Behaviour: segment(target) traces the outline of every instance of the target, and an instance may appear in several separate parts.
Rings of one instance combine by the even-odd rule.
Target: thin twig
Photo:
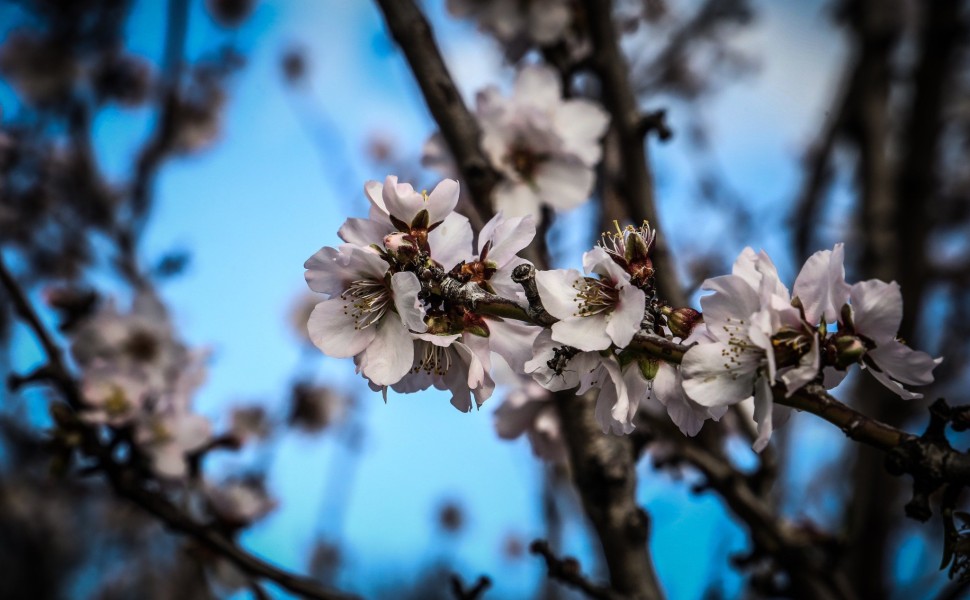
[[[588,597],[597,600],[623,600],[626,596],[621,595],[606,586],[594,584],[582,574],[580,565],[576,559],[571,557],[558,558],[552,551],[548,543],[544,540],[534,540],[530,546],[530,552],[543,558],[547,568],[548,576],[553,579],[580,591]]]

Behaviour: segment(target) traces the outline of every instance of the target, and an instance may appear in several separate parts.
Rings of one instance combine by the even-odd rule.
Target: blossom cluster
[[[493,356],[502,359],[526,382],[496,414],[498,434],[510,438],[527,432],[539,454],[554,459],[563,455],[553,392],[573,390],[578,394],[596,390],[595,417],[605,433],[631,433],[637,410],[664,411],[686,435],[695,435],[707,419],[719,419],[734,404],[758,423],[757,451],[762,449],[784,413],[773,401],[775,394],[790,395],[812,382],[834,388],[855,363],[903,398],[920,397],[903,386],[931,384],[933,369],[940,360],[910,348],[896,338],[903,312],[898,284],[871,280],[849,285],[845,280],[842,244],[811,256],[789,292],[767,254],[746,248],[735,262],[732,274],[706,280],[701,288],[714,292],[701,298],[702,313],[687,307],[669,307],[657,294],[652,252],[657,232],[648,224],[609,231],[583,258],[583,269],[533,270],[536,296],[527,302],[518,253],[529,245],[537,231],[531,215],[507,218],[500,212],[479,231],[477,246],[468,220],[454,211],[460,194],[457,181],[443,180],[428,194],[389,176],[384,183],[370,182],[364,187],[371,206],[368,219],[349,218],[338,231],[345,244],[321,249],[305,263],[308,287],[327,297],[315,307],[308,321],[309,338],[328,356],[351,358],[375,390],[409,393],[433,387],[451,392],[453,405],[464,412],[488,399],[495,385],[491,375]],[[657,340],[687,345],[680,365],[648,350]]]

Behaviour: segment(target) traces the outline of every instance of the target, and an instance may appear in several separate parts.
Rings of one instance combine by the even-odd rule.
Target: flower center
[[[421,361],[413,369],[414,374],[423,371],[430,375],[443,376],[447,373],[451,366],[452,362],[452,358],[448,347],[439,346],[425,341]]]
[[[508,159],[513,169],[525,180],[531,180],[535,174],[537,169],[543,158],[528,148],[519,146],[512,149],[509,155]]]
[[[357,280],[350,283],[347,289],[341,293],[341,298],[345,300],[344,314],[352,316],[357,330],[363,330],[380,321],[391,305],[391,299],[386,286],[383,282],[371,280]]]
[[[619,292],[609,281],[586,277],[574,283],[572,287],[577,291],[575,298],[578,305],[578,312],[573,315],[586,317],[612,310],[618,304]]]
[[[151,332],[143,329],[136,329],[130,333],[125,341],[123,347],[123,351],[137,361],[145,363],[153,361],[160,351],[160,343],[156,336]]]
[[[117,386],[112,386],[111,394],[106,399],[103,406],[106,413],[112,417],[116,417],[124,415],[130,406],[126,398],[123,390]]]

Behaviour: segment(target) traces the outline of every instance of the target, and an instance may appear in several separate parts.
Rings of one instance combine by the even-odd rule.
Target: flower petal
[[[850,300],[855,331],[875,341],[877,345],[894,339],[899,329],[903,314],[902,297],[899,285],[895,281],[888,283],[875,279],[855,283],[850,290]]]
[[[614,309],[609,314],[605,332],[618,348],[623,348],[630,344],[633,337],[640,329],[640,324],[644,316],[646,299],[643,291],[632,285],[626,285],[620,288],[618,303]]]
[[[545,110],[562,102],[559,76],[551,68],[539,65],[529,65],[520,69],[514,84],[514,99],[517,104],[536,108],[540,110]]]
[[[800,300],[804,308],[806,319],[810,325],[818,324],[823,317],[826,323],[836,323],[839,319],[842,307],[849,301],[850,287],[845,280],[844,257],[844,245],[838,242],[833,249],[816,252],[806,261],[794,283],[793,292]]]
[[[578,206],[587,200],[591,192],[595,179],[593,170],[578,161],[563,158],[551,158],[541,163],[536,170],[534,181],[540,199],[551,207],[559,211],[566,211]]]
[[[413,364],[414,356],[414,343],[412,337],[401,321],[395,318],[384,318],[376,327],[376,334],[371,342],[358,359],[358,370],[373,383],[380,386],[390,386],[400,381],[410,370]]]
[[[561,104],[556,110],[553,116],[553,123],[559,136],[563,139],[564,149],[576,156],[587,166],[592,167],[600,160],[601,154],[600,138],[604,135],[609,124],[609,115],[597,103],[583,99],[571,99]]]
[[[470,261],[473,257],[473,231],[467,218],[457,213],[450,213],[440,225],[428,234],[428,240],[432,258],[442,265],[443,269],[450,271],[454,266],[463,261]]]
[[[889,377],[904,384],[920,386],[929,385],[934,381],[933,370],[942,360],[942,358],[935,359],[927,353],[915,350],[895,340],[891,340],[880,344],[874,349],[867,352],[867,357],[873,361]]]
[[[752,446],[755,452],[761,453],[767,445],[770,439],[773,429],[773,398],[770,384],[766,378],[760,377],[755,383],[754,413],[753,417],[757,425],[757,431],[758,435]]]
[[[609,324],[608,314],[603,313],[584,317],[572,317],[562,320],[552,325],[552,335],[554,340],[574,347],[586,352],[604,350],[610,347],[611,339],[607,332]]]
[[[417,295],[421,292],[421,284],[416,274],[412,272],[400,272],[394,274],[391,279],[391,285],[393,293],[394,304],[398,314],[407,328],[414,332],[423,333],[428,329],[424,321],[425,310]],[[389,319],[396,318],[388,313],[384,318]]]
[[[574,269],[560,270],[537,271],[535,278],[539,294],[545,310],[558,319],[570,318],[579,315],[579,306],[577,296],[578,286],[583,284],[583,275]]]
[[[747,348],[738,351],[736,347],[724,343],[716,342],[692,346],[684,356],[681,368],[684,389],[688,396],[702,406],[710,407],[734,404],[751,396],[755,377],[760,364],[764,357],[760,352]]]
[[[322,351],[327,355],[336,358],[346,358],[351,357],[361,352],[371,344],[377,334],[374,326],[358,330],[354,317],[347,312],[348,302],[342,298],[337,297],[321,302],[315,306],[308,321],[308,331],[311,341]]]
[[[345,242],[366,248],[371,244],[382,244],[385,236],[394,231],[393,226],[388,223],[371,219],[348,218],[343,224],[338,231],[338,236]]]
[[[502,267],[515,258],[517,253],[528,246],[536,235],[536,226],[535,219],[532,215],[528,215],[506,219],[499,212],[485,225],[479,235],[479,252],[486,241],[492,242],[486,259],[495,263],[498,267]]]
[[[442,221],[452,213],[457,205],[460,193],[459,183],[453,179],[444,179],[432,190],[428,196],[426,206],[429,213],[430,223],[432,224]]]

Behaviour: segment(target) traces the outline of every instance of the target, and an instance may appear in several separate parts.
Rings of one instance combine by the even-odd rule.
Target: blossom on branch
[[[493,167],[502,176],[493,193],[494,207],[510,218],[530,214],[538,217],[541,207],[545,205],[560,211],[575,208],[588,198],[595,180],[593,168],[601,158],[600,139],[606,131],[610,120],[607,114],[596,102],[584,99],[563,99],[559,77],[551,68],[531,64],[521,69],[516,79],[512,97],[506,99],[494,85],[483,90],[477,96],[476,113],[483,131],[482,146]],[[439,163],[444,153],[440,136],[433,136],[425,147],[426,160],[433,158]]]

